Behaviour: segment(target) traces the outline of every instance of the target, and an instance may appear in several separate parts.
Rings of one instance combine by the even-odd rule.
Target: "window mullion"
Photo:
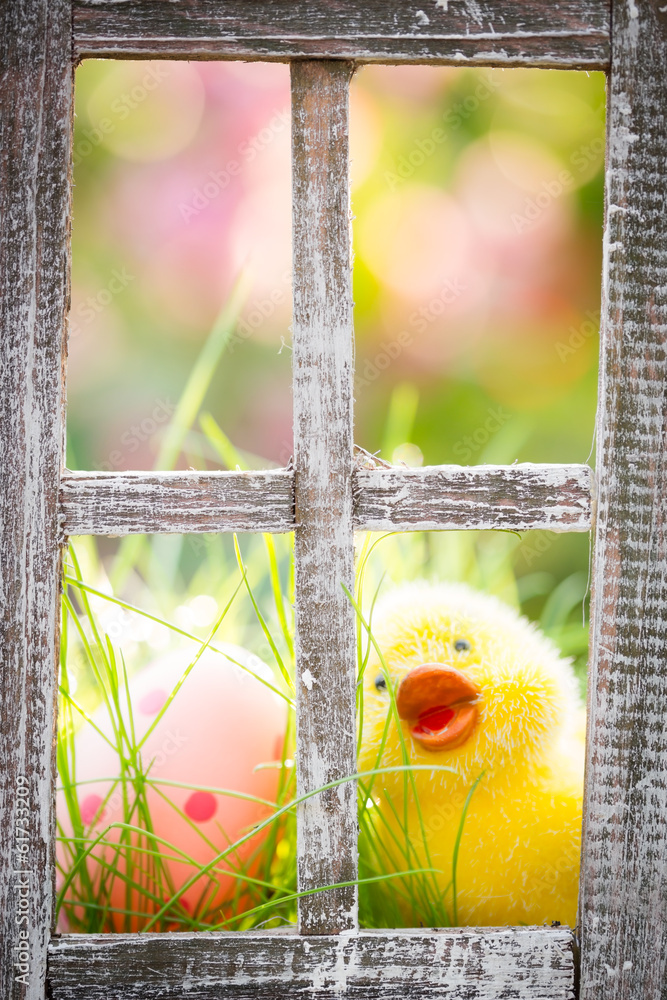
[[[354,572],[352,463],[353,459],[353,422],[352,413],[353,341],[348,159],[350,65],[344,62],[308,61],[292,63],[294,326],[293,342],[296,524],[295,539],[297,733],[297,791],[301,795],[356,771],[355,705],[355,614],[342,586],[353,588]],[[299,892],[356,879],[357,870],[357,826],[356,785],[351,781],[306,800],[297,812],[297,864]],[[356,927],[358,894],[352,886],[302,897],[298,910],[301,933],[335,933]]]

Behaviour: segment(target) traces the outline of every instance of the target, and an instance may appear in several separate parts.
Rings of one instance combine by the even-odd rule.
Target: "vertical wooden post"
[[[353,587],[352,466],[353,440],[352,402],[353,342],[348,164],[348,113],[351,66],[345,62],[306,61],[292,63],[294,300],[294,393],[296,528],[295,539],[297,731],[297,790],[301,795],[355,771],[355,641],[354,612],[341,586]],[[356,786],[351,782],[308,799],[299,809],[297,841],[298,886],[301,891],[357,878],[357,825]],[[356,886],[314,894],[299,901],[299,924],[302,934],[333,933],[355,928],[357,917]]]
[[[597,518],[594,570],[594,600],[589,697],[589,733],[580,900],[582,1000],[660,1000],[667,989],[667,220],[667,11],[655,0],[614,0],[612,12],[612,53],[608,116],[608,154],[603,299],[603,330],[598,427]]]
[[[54,768],[59,569],[58,490],[62,459],[64,326],[68,295],[69,178],[72,100],[71,10],[69,0],[11,0],[0,9],[0,320],[2,360],[0,440],[2,535],[0,585],[2,596],[0,699],[0,997],[44,1000],[47,947],[52,925],[54,864]]]

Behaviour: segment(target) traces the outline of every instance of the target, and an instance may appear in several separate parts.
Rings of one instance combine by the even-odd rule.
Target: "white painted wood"
[[[383,468],[358,470],[355,476],[355,526],[373,531],[416,530],[499,529],[522,531],[537,529],[556,531],[589,531],[591,521],[591,469],[584,465],[535,465],[528,463],[514,466],[480,466],[472,467],[446,466],[415,469]]]
[[[293,62],[292,67],[293,248],[294,327],[293,348],[296,531],[295,542],[297,739],[296,764],[298,796],[356,772],[356,643],[354,611],[343,589],[354,586],[354,548],[352,514],[353,429],[352,408],[353,350],[351,253],[348,164],[350,65],[342,62]],[[308,799],[297,808],[297,883],[300,891],[356,879],[357,869],[357,784],[348,782]],[[299,927],[309,935],[353,930],[357,921],[357,890],[352,886],[307,896],[299,901]]]
[[[294,477],[290,471],[281,469],[262,472],[241,472],[112,473],[99,472],[69,473],[62,478],[60,500],[62,530],[66,535],[87,534],[123,535],[133,533],[247,531],[279,533],[294,530]]]
[[[651,0],[615,0],[613,8],[614,33],[609,98],[600,394],[598,416],[598,505],[593,573],[594,591],[589,689],[589,723],[580,902],[582,958],[581,1000],[664,1000],[667,993],[667,424],[667,7]]]
[[[67,284],[72,32],[77,54],[275,59],[326,57],[342,60],[600,68],[609,63],[609,6],[606,0],[439,0],[431,5],[382,1],[302,4],[206,0],[72,0],[52,0],[15,0],[0,7],[1,107],[0,114],[0,325],[2,332],[2,668],[0,688],[0,997],[44,999],[53,874],[53,753],[59,541],[63,533],[297,529],[300,792],[353,771],[353,618],[339,586],[352,580],[352,527],[399,530],[488,527],[587,531],[590,519],[590,473],[577,466],[407,470],[351,468],[351,304],[347,218],[347,94],[350,66],[342,61],[294,64],[295,372],[296,472],[242,474],[83,474],[66,477],[58,500],[62,429],[62,340]],[[667,231],[665,216],[667,9],[655,0],[614,0],[601,397],[589,737],[581,897],[581,1000],[664,1000],[667,977],[667,725],[667,582],[665,435],[667,311]],[[250,996],[466,997],[573,998],[572,937],[566,928],[353,933],[355,922],[355,893],[347,890],[319,894],[300,906],[302,937],[277,934],[52,938],[49,983],[55,997]],[[299,884],[302,889],[355,875],[356,819],[351,782],[344,793],[314,800],[299,815]],[[26,843],[30,874],[24,926],[15,864],[18,842]],[[27,927],[28,981],[19,981],[13,959]],[[19,787],[30,790],[28,816],[21,814]]]
[[[0,389],[0,496],[2,529],[0,555],[0,996],[4,1000],[44,1000],[46,957],[52,920],[54,865],[54,766],[57,657],[56,635],[60,560],[58,537],[58,496],[63,430],[63,392],[62,371],[66,305],[68,297],[69,175],[72,103],[71,12],[68,0],[16,0],[0,5],[0,326],[2,371]]]
[[[293,58],[340,58],[363,62],[409,62],[600,69],[609,63],[609,0],[560,0],[556,5],[537,0],[359,0],[294,2],[290,0],[192,0],[168,3],[163,0],[74,0],[74,34],[77,56],[263,59],[286,61]]]
[[[491,528],[514,530],[589,531],[591,522],[591,469],[586,465],[524,465],[510,466],[447,467],[362,469],[353,470],[354,524],[355,530],[451,530]],[[178,473],[68,473],[62,478],[60,509],[62,529],[66,535],[168,532],[268,531],[276,533],[294,530],[294,473],[285,469],[266,472]]]
[[[289,933],[267,932],[153,935],[70,935],[54,939],[50,952],[49,981],[53,1000],[195,1000],[250,1000],[259,996],[276,1000],[346,998],[372,1000],[574,1000],[573,937],[568,928],[530,928],[381,931],[366,931],[353,935],[299,937]]]

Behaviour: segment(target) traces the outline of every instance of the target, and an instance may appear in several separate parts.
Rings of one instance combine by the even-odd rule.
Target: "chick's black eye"
[[[378,691],[385,691],[387,688],[387,684],[384,676],[381,674],[375,678],[374,682],[375,686]]]
[[[472,648],[470,642],[464,639],[460,639],[455,641],[454,645],[454,649],[458,652],[468,651]]]

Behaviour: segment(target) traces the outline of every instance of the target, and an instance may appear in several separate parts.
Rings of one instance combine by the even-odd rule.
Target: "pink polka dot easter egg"
[[[103,704],[92,718],[96,728],[87,724],[76,737],[76,778],[78,785],[79,810],[88,843],[103,832],[106,845],[96,845],[86,870],[94,885],[95,904],[109,907],[107,929],[138,930],[197,872],[197,866],[205,865],[271,813],[281,771],[277,766],[257,769],[258,765],[281,761],[287,714],[286,702],[257,678],[276,684],[269,667],[241,647],[219,644],[227,655],[252,671],[252,675],[220,654],[208,649],[198,660],[140,750],[140,772],[149,776],[143,799],[131,813],[131,826],[152,829],[156,840],[108,826],[128,820],[121,782],[111,789],[121,770],[118,752],[103,737],[115,742],[108,710]],[[169,914],[190,914],[212,923],[253,904],[230,871],[252,874],[254,866],[249,861],[266,835],[260,832],[216,865],[216,872],[199,877]],[[131,713],[125,696],[120,698],[121,712],[128,734],[132,715],[135,745],[139,744],[164,707],[190,661],[186,652],[170,653],[129,679]],[[76,878],[68,893],[64,912],[73,931],[82,914],[77,901],[90,896]],[[66,837],[72,832],[63,791],[58,796],[58,820]],[[156,877],[155,864],[149,851],[159,850],[163,875]],[[60,866],[67,869],[67,856],[62,845],[58,848]],[[136,801],[136,785],[129,782],[124,787]],[[241,798],[223,791],[241,793]]]

